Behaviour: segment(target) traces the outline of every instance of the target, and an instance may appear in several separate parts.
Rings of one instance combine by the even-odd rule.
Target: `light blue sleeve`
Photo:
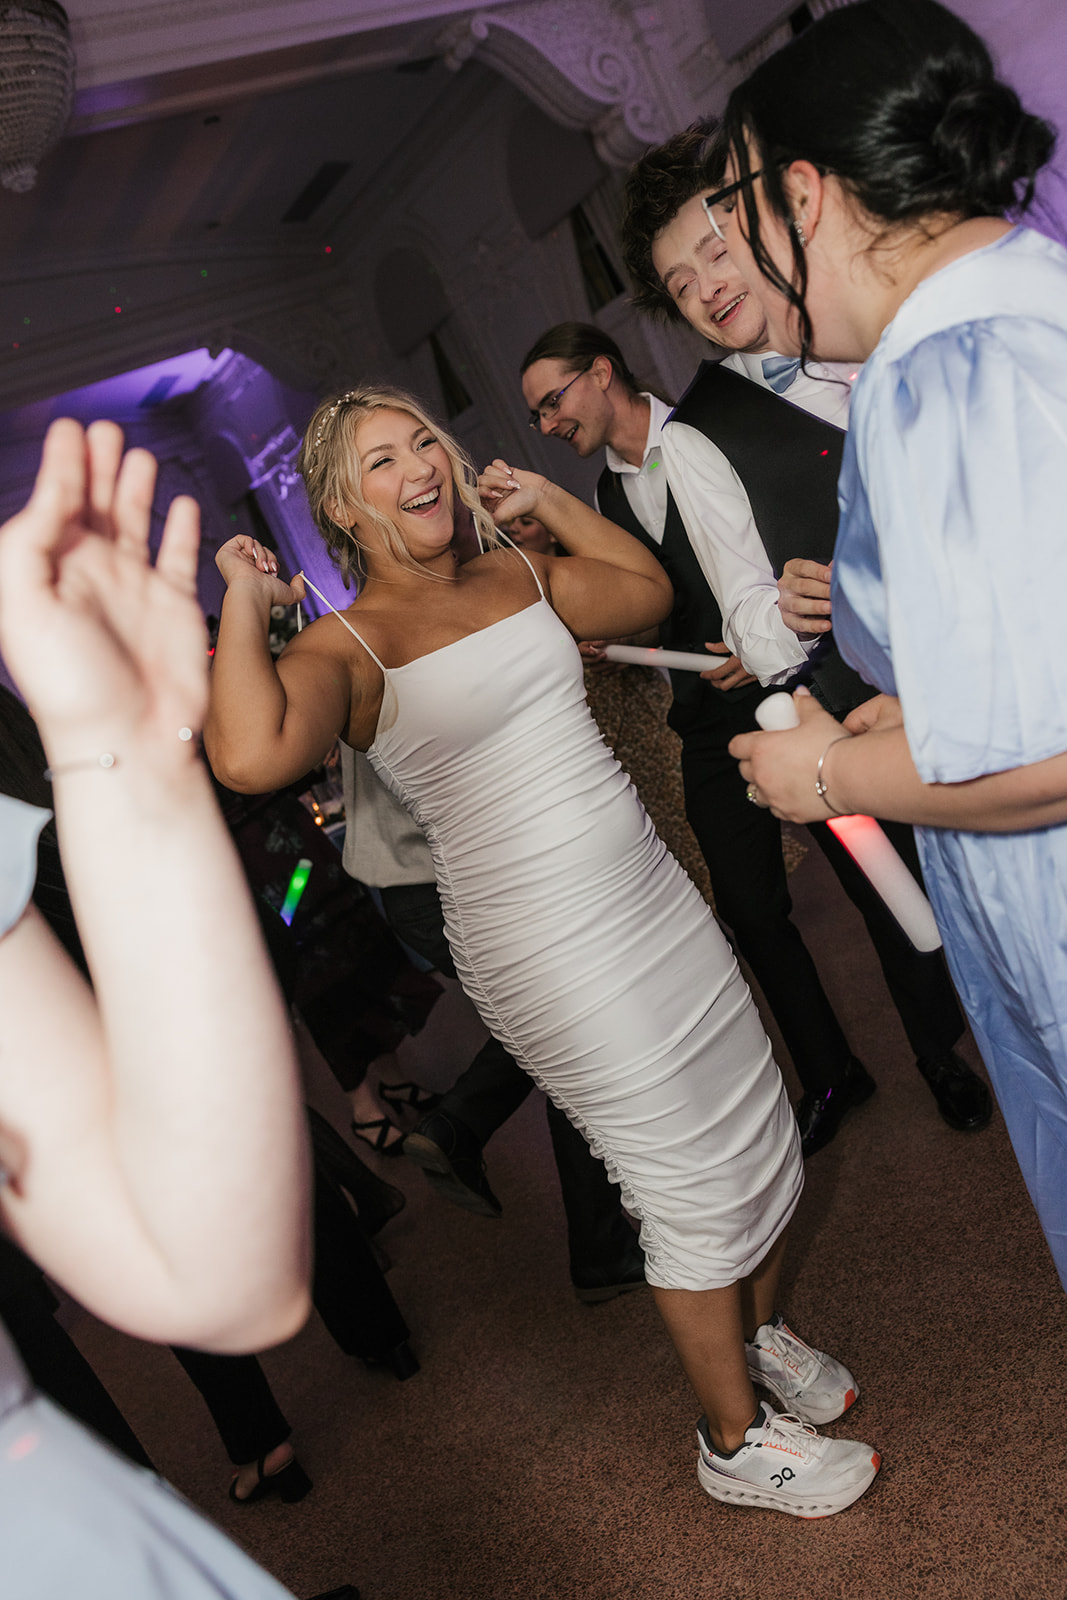
[[[1067,750],[1067,329],[1021,316],[968,323],[927,338],[886,369],[862,421],[862,470],[882,568],[889,647],[912,755],[924,781],[954,782],[1039,761]]]
[[[0,938],[20,920],[32,893],[37,871],[36,855],[38,837],[51,812],[0,794]]]

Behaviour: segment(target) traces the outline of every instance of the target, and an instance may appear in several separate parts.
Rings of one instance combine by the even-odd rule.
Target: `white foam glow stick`
[[[656,648],[608,644],[603,653],[608,660],[630,664],[638,664],[677,670],[704,672],[723,665],[730,659],[729,655],[706,654],[679,652]]]
[[[915,948],[922,953],[939,949],[942,943],[928,899],[876,820],[862,813],[827,819],[829,828],[845,847],[872,884]],[[765,731],[778,731],[798,725],[799,719],[791,696],[784,692],[768,696],[756,709],[756,719]]]

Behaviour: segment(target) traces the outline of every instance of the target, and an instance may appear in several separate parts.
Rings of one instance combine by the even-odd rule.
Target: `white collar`
[[[740,368],[744,376],[767,387],[767,382],[764,376],[762,363],[766,358],[781,359],[777,352],[769,349],[758,353],[742,351],[732,352],[731,356],[727,357],[727,364],[736,363],[735,369]]]
[[[813,359],[808,362],[807,371],[798,373],[798,380],[807,377],[821,383],[844,380],[851,384],[858,376],[863,367],[861,363],[825,362]],[[767,350],[757,354],[749,352],[732,352],[722,364],[766,388],[770,387],[763,373],[763,361],[768,358],[783,359],[777,351]]]
[[[660,447],[664,425],[671,413],[672,408],[653,394],[644,391],[641,397],[650,403],[649,427],[642,459],[639,465],[634,465],[620,456],[610,445],[606,446],[606,464],[612,472],[626,474],[639,474],[649,462],[650,455]]]

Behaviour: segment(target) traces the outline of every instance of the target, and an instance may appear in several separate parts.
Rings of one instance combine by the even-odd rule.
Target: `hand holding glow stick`
[[[941,940],[928,899],[876,820],[861,814],[828,818],[828,827],[845,847],[882,898],[917,951],[930,952],[941,947]],[[756,708],[756,720],[765,731],[780,731],[799,725],[799,720],[791,695],[783,692],[769,696]]]

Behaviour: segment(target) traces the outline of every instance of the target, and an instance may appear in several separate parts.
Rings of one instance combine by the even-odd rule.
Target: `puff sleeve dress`
[[[919,285],[891,322],[856,386],[841,484],[842,517],[832,582],[835,636],[845,658],[882,691],[900,696],[910,751],[923,782],[954,783],[1043,761],[1067,751],[1067,251],[1031,230],[1016,228],[993,244],[957,260]],[[1067,1287],[1067,825],[1009,834],[916,829],[924,873],[952,972],[995,1088],[1012,1142],[1062,1279]]]

